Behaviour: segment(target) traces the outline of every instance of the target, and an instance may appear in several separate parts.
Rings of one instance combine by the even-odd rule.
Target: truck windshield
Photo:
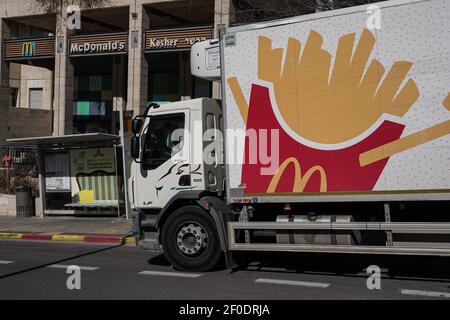
[[[155,169],[167,161],[175,154],[181,150],[183,137],[183,130],[178,130],[176,133],[176,137],[172,135],[176,129],[184,129],[185,117],[184,113],[177,113],[168,115],[154,116],[150,117],[150,123],[145,138],[143,157],[143,163],[144,169],[149,170]]]

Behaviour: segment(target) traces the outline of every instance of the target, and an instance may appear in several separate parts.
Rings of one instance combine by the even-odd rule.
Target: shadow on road
[[[120,245],[110,246],[101,249],[95,250],[80,254],[71,256],[67,258],[58,260],[52,261],[48,263],[42,264],[29,268],[11,273],[3,275],[0,275],[0,280],[6,278],[7,278],[25,273],[39,269],[47,267],[54,264],[59,264],[75,259],[91,255],[110,250],[123,246],[121,243]]]
[[[433,281],[450,282],[450,259],[442,257],[406,256],[349,255],[341,254],[321,254],[307,253],[303,254],[281,253],[247,253],[246,257],[241,257],[240,266],[237,270],[242,270],[266,272],[295,273],[321,274],[338,275],[352,277],[367,277],[366,270],[368,266],[375,265],[379,266],[382,270],[383,276],[392,279]]]
[[[170,264],[167,260],[163,254],[162,254],[155,256],[148,260],[148,262],[150,265],[163,266],[170,266]]]
[[[243,270],[260,272],[297,273],[367,278],[366,270],[368,266],[375,265],[380,266],[383,277],[393,279],[406,280],[437,281],[450,283],[450,259],[442,257],[409,256],[367,255],[325,254],[306,253],[302,254],[296,253],[258,253],[248,252],[244,254],[240,253],[235,253],[235,259],[238,264],[237,268],[233,269],[233,272],[238,272]],[[170,266],[170,264],[162,254],[148,260],[149,265],[164,266]],[[223,265],[222,270],[226,270]]]

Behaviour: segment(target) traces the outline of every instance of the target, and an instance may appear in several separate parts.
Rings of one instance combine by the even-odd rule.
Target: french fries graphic
[[[327,144],[339,143],[352,139],[365,131],[385,113],[402,117],[419,97],[419,91],[414,81],[410,79],[401,87],[412,65],[412,62],[402,61],[395,62],[387,74],[384,66],[374,58],[368,66],[370,56],[375,47],[375,36],[367,29],[363,31],[355,50],[354,51],[355,33],[342,36],[339,41],[333,68],[331,68],[332,55],[322,48],[323,39],[319,33],[311,31],[303,49],[300,41],[289,38],[284,65],[282,67],[283,49],[273,48],[271,40],[265,37],[260,37],[258,51],[258,71],[260,79],[273,83],[276,101],[281,114],[290,128],[301,136],[311,141]]]
[[[369,30],[364,29],[355,48],[356,33],[344,35],[339,40],[334,62],[331,54],[322,48],[323,40],[322,36],[314,30],[311,31],[305,44],[293,38],[289,38],[286,51],[282,48],[272,48],[272,40],[264,36],[259,36],[258,49],[258,78],[272,84],[277,107],[285,123],[297,134],[313,142],[323,144],[334,144],[348,141],[364,133],[376,123],[384,113],[403,117],[420,97],[419,89],[414,81],[408,78],[408,74],[413,64],[407,61],[396,61],[388,71],[377,59],[370,60],[375,46],[375,37]],[[246,191],[258,190],[265,184],[265,192],[272,193],[278,188],[290,189],[294,192],[307,192],[307,186],[312,185],[309,181],[315,177],[314,188],[319,192],[334,191],[371,190],[391,156],[450,133],[450,119],[401,138],[404,126],[397,123],[385,121],[367,138],[342,150],[328,151],[305,147],[286,135],[284,139],[286,148],[280,150],[282,163],[273,177],[267,178],[258,177],[257,168],[251,168],[248,175],[244,169],[243,181],[249,185]],[[252,86],[252,97],[259,102],[247,103],[236,77],[229,77],[228,83],[242,117],[248,128],[262,128],[277,127],[277,120],[268,114],[270,109],[260,109],[267,99],[264,89]],[[284,173],[289,167],[294,169],[294,183],[286,182]],[[444,107],[450,112],[450,92],[443,101]],[[350,175],[345,181],[338,175],[343,169]],[[265,114],[265,118],[260,118],[260,112]],[[340,160],[333,162],[328,159]]]

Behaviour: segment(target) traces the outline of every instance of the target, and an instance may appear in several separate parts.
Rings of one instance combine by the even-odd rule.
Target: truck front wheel
[[[221,256],[221,250],[216,228],[213,220],[211,216],[201,208],[196,206],[187,206],[179,209],[169,216],[162,227],[161,241],[164,251],[165,256],[176,269],[187,271],[206,271],[212,269],[218,262]]]

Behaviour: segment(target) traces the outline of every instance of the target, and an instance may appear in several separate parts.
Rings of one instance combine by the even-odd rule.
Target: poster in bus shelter
[[[96,148],[72,150],[70,153],[71,175],[73,188],[72,189],[72,195],[74,195],[82,189],[95,188],[91,185],[89,188],[89,182],[92,178],[102,176],[111,177],[115,177],[116,173],[115,155],[114,148]]]
[[[45,155],[45,187],[46,191],[51,192],[62,192],[71,190],[70,172],[69,163],[69,153],[49,153]]]

